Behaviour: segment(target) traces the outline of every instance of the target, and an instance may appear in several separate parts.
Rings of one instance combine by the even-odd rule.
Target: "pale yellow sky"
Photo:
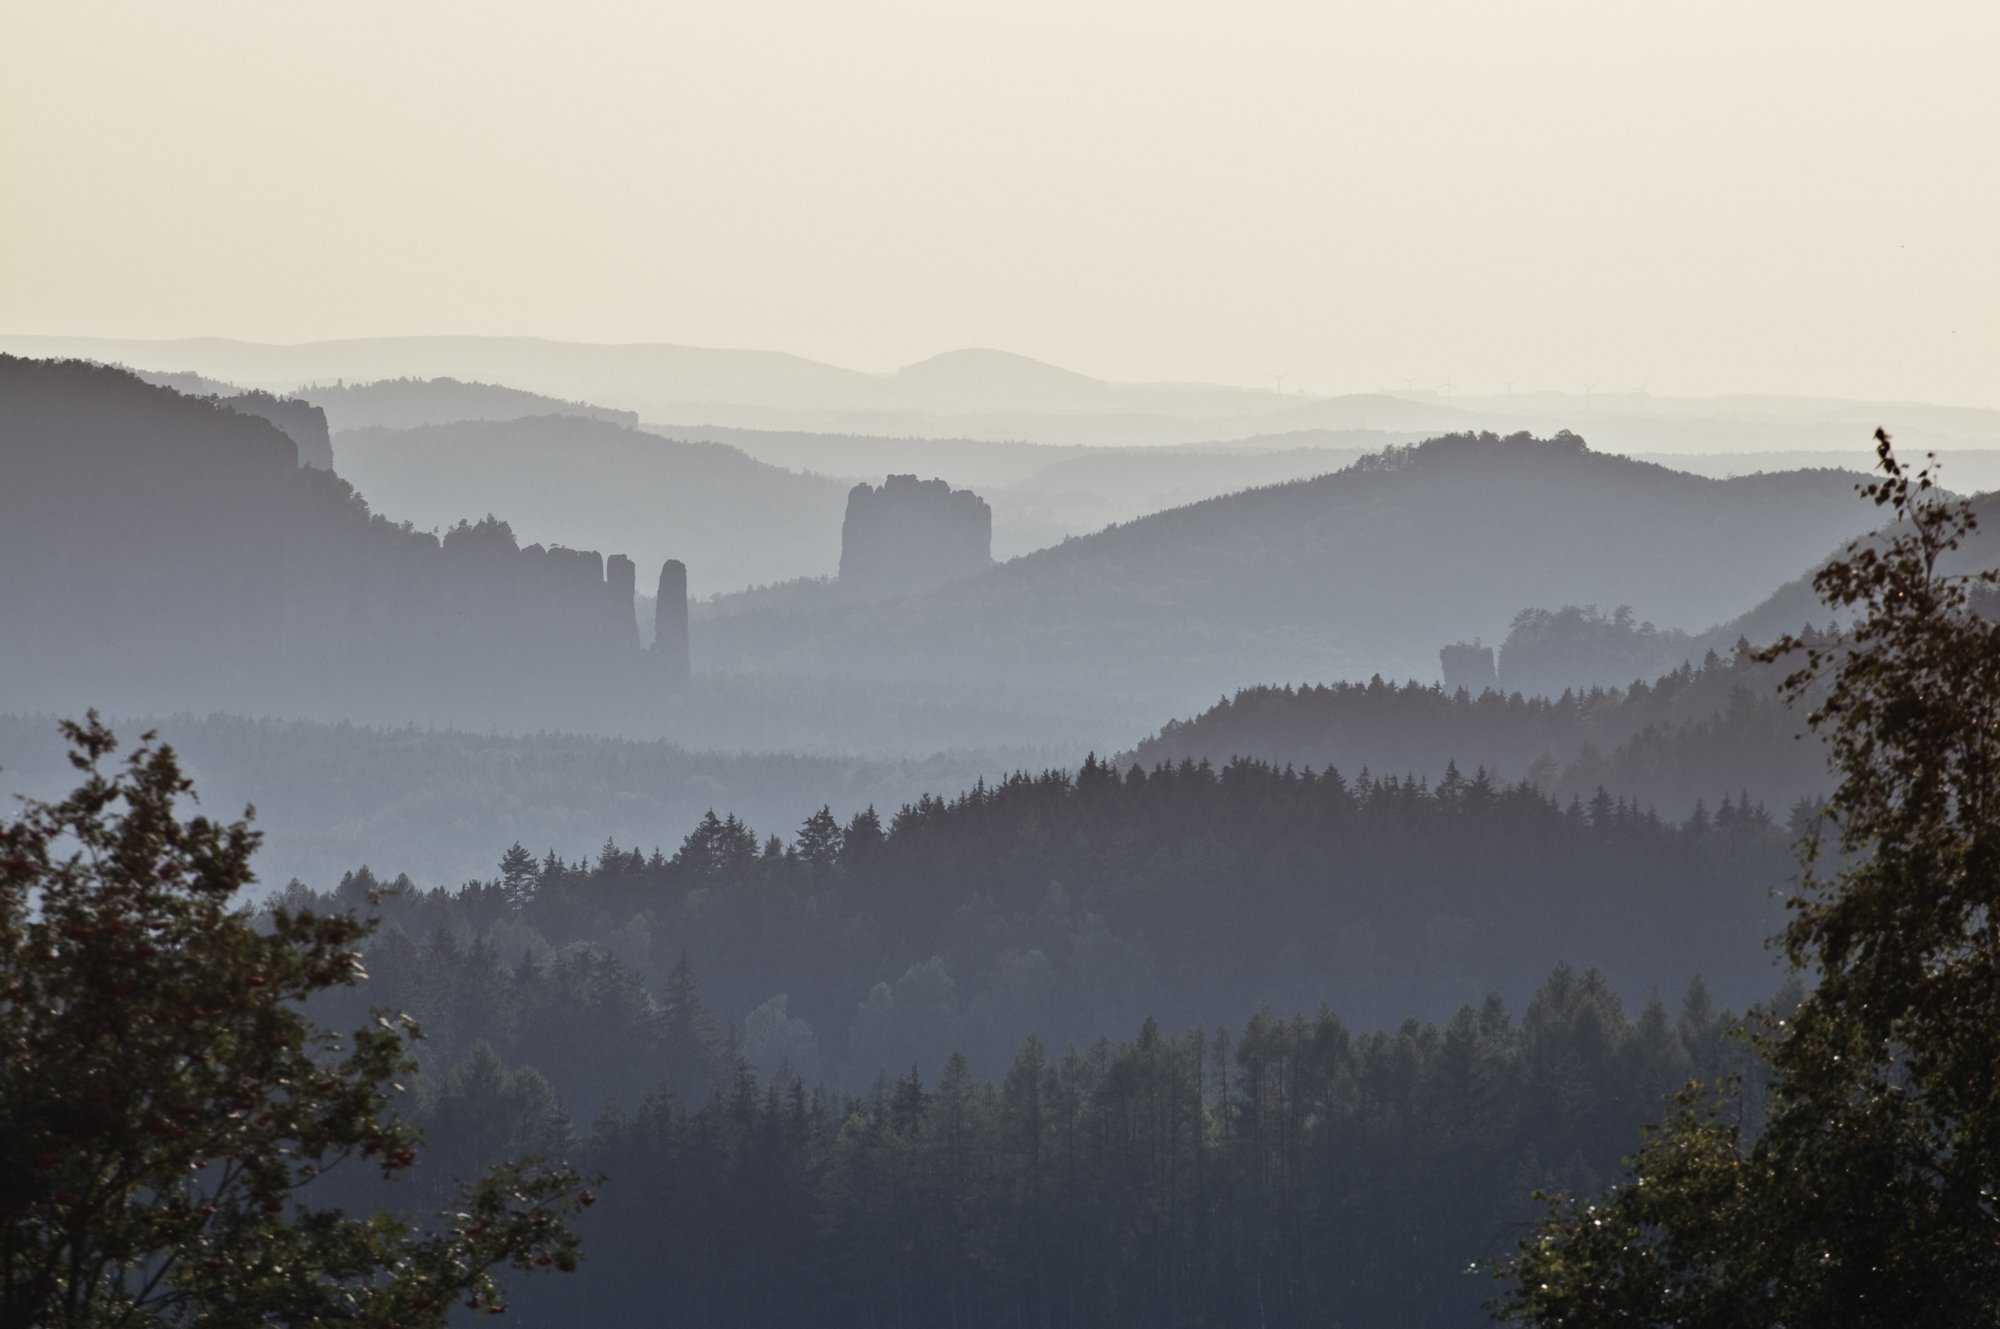
[[[771,348],[878,371],[961,345],[1001,346],[1109,378],[1190,378],[1340,391],[1451,379],[1458,389],[1648,385],[1655,392],[1768,391],[2000,404],[2000,3],[1535,2],[1103,4],[752,0],[658,3],[0,2],[0,332],[282,340],[448,331]]]

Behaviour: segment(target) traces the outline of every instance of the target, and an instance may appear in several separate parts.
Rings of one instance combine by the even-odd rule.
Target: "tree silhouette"
[[[248,882],[257,836],[247,825],[176,816],[175,801],[191,791],[170,749],[143,744],[107,773],[116,740],[95,716],[63,727],[84,782],[60,803],[29,802],[0,833],[0,1324],[52,1326],[314,1323],[440,1325],[452,1305],[501,1306],[491,1266],[573,1268],[578,1245],[565,1220],[589,1195],[566,1166],[506,1165],[471,1181],[447,1218],[425,1232],[398,1216],[351,1217],[325,1204],[317,1182],[344,1163],[393,1176],[416,1162],[417,1134],[389,1113],[413,1029],[383,1014],[345,1040],[311,1025],[300,1008],[305,998],[361,979],[359,948],[370,926],[353,915],[276,907],[258,922],[233,901]]]
[[[1630,1179],[1597,1199],[1552,1199],[1549,1216],[1504,1271],[1512,1285],[1497,1307],[1515,1322],[1534,1325],[1882,1325],[1991,1323],[2000,1311],[2000,1245],[1993,1198],[2000,1187],[2000,622],[1992,615],[1994,571],[1954,572],[1950,558],[1975,524],[1969,507],[1937,495],[1928,468],[1910,473],[1878,430],[1880,478],[1860,491],[1893,517],[1884,535],[1855,544],[1816,576],[1815,589],[1834,606],[1857,611],[1850,631],[1811,643],[1785,638],[1767,656],[1805,655],[1784,686],[1794,701],[1813,700],[1810,722],[1826,734],[1839,785],[1823,812],[1835,838],[1823,845],[1815,827],[1804,843],[1805,888],[1779,941],[1793,967],[1818,979],[1791,1017],[1762,1030],[1755,1045],[1774,1081],[1764,1128],[1749,1130],[1731,1095],[1691,1086],[1630,1162]]]

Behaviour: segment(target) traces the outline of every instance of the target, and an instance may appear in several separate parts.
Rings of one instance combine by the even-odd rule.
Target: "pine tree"
[[[538,866],[534,857],[519,841],[515,841],[503,855],[499,863],[501,884],[509,901],[517,909],[525,905],[532,894],[539,876]]]

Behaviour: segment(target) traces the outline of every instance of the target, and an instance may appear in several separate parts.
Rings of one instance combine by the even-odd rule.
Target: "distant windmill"
[[[1511,397],[1514,391],[1514,385],[1519,380],[1504,380],[1504,385],[1506,389],[1506,394]]]
[[[1269,373],[1275,383],[1277,392],[1282,394],[1284,390],[1283,386],[1285,378],[1289,376],[1290,371],[1276,372]]]
[[[1453,376],[1447,375],[1438,389],[1438,395],[1452,395],[1455,390],[1455,385]]]
[[[1594,382],[1586,382],[1581,385],[1586,396],[1591,395],[1598,383]]]
[[[1415,376],[1405,376],[1404,381],[1406,391],[1414,391]]]

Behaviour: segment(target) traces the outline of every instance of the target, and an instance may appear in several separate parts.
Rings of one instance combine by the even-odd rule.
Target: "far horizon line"
[[[105,343],[168,347],[206,344],[288,351],[385,343],[519,343],[604,350],[657,350],[770,357],[870,378],[893,380],[909,370],[951,357],[988,354],[1112,387],[1182,387],[1215,389],[1302,401],[1323,401],[1376,396],[1446,403],[1499,401],[1553,397],[1583,401],[1751,401],[1834,402],[1858,406],[1915,406],[2000,413],[2000,405],[1910,397],[1841,396],[1794,390],[1701,392],[1651,389],[1647,382],[1622,388],[1580,379],[1574,386],[1520,386],[1522,379],[1490,380],[1500,386],[1490,389],[1450,387],[1454,373],[1430,376],[1443,382],[1413,383],[1424,375],[1403,376],[1406,384],[1326,389],[1283,388],[1216,378],[1117,378],[1101,376],[1032,354],[989,345],[969,345],[947,348],[885,370],[863,368],[786,349],[666,340],[604,340],[551,336],[538,333],[425,332],[272,340],[211,333],[175,336],[145,336],[96,333],[50,333],[0,330],[0,342]],[[170,370],[134,365],[156,372],[204,372],[198,367]]]

